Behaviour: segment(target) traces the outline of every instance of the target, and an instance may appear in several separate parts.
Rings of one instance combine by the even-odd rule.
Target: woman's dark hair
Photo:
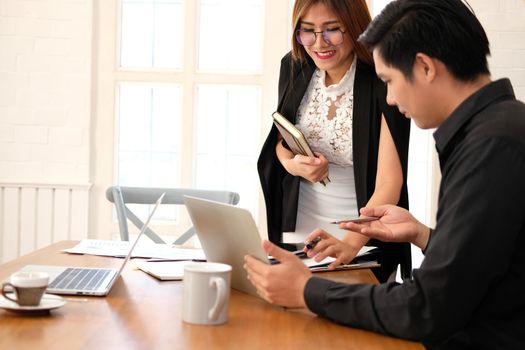
[[[307,54],[303,46],[298,43],[295,38],[295,32],[300,26],[301,19],[311,6],[319,3],[323,4],[328,8],[336,15],[343,25],[346,32],[345,39],[349,37],[352,42],[354,47],[354,51],[359,59],[373,66],[373,60],[369,51],[361,44],[356,40],[359,36],[366,28],[371,21],[371,17],[365,0],[296,0],[294,6],[292,20],[293,24],[292,47],[292,56],[295,60],[306,61]]]
[[[444,63],[448,70],[458,79],[464,81],[470,81],[482,74],[490,74],[488,67],[487,57],[490,53],[489,43],[485,31],[470,7],[460,0],[399,0],[389,3],[383,10],[372,22],[358,40],[371,50],[377,49],[379,54],[387,65],[400,70],[408,80],[412,79],[413,64],[417,53],[423,53]]]

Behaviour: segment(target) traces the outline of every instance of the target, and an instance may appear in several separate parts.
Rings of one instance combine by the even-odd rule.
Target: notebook
[[[129,260],[138,241],[147,229],[149,223],[165,194],[163,193],[157,200],[153,209],[149,215],[136,239],[130,249],[119,268],[102,268],[80,267],[71,267],[44,265],[27,265],[21,271],[34,271],[47,272],[50,277],[49,285],[46,291],[47,293],[71,295],[82,295],[105,296],[108,294]]]
[[[299,154],[311,157],[315,157],[315,155],[302,132],[293,124],[277,111],[272,114],[275,125],[279,131],[284,140],[294,154]],[[330,182],[330,178],[325,178],[327,179],[319,181],[326,187],[326,181]]]

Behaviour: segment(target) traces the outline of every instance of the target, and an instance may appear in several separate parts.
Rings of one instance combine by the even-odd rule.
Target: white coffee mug
[[[48,285],[49,275],[44,272],[27,272],[22,271],[14,273],[10,277],[10,282],[3,283],[2,288],[2,295],[7,299],[17,303],[22,306],[35,306],[39,305],[42,297]],[[16,298],[7,293],[6,287],[10,287],[13,291]]]
[[[206,262],[202,263],[189,264],[184,266],[183,289],[183,305],[182,318],[184,322],[195,324],[210,325],[224,324],[227,320],[228,308],[230,293],[231,266],[226,264]]]

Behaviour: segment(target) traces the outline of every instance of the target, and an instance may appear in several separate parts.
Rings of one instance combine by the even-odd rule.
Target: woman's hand
[[[288,149],[284,147],[280,138],[276,145],[276,154],[279,160],[288,173],[294,176],[299,176],[313,183],[322,181],[328,177],[329,168],[328,167],[329,161],[320,153],[314,151],[315,157],[310,157],[302,155],[295,155]]]
[[[315,261],[319,262],[329,256],[337,259],[328,265],[328,269],[331,270],[342,264],[349,263],[356,255],[359,251],[361,247],[355,247],[334,237],[325,231],[320,229],[315,230],[309,234],[305,241],[305,244],[314,240],[315,238],[320,237],[321,239],[313,248],[309,249],[305,246],[303,250],[304,250],[309,258],[314,257]]]
[[[320,153],[315,152],[316,157],[311,157],[300,155],[296,155],[292,158],[287,159],[282,162],[286,170],[291,174],[295,176],[300,176],[313,183],[318,182],[325,179],[329,176],[328,160]]]

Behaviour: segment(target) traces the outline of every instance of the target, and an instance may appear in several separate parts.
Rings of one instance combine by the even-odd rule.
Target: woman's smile
[[[332,50],[328,51],[317,51],[315,52],[316,56],[320,59],[329,59],[333,57],[335,55],[336,51],[337,50]]]

